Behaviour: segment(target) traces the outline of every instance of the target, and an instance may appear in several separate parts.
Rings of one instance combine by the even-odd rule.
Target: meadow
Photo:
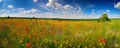
[[[97,20],[86,21],[74,20],[59,20],[43,19],[15,19],[17,18],[13,19],[9,19],[5,18],[7,19],[0,19],[0,48],[120,48],[120,21],[119,19],[115,20],[111,20],[110,22],[97,22]]]

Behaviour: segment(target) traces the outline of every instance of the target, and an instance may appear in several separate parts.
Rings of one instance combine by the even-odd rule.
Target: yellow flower
[[[62,44],[59,45],[62,46]]]
[[[80,48],[80,45],[77,47]]]
[[[87,48],[86,46],[85,48]]]
[[[102,43],[100,43],[98,44],[102,46]]]
[[[22,39],[18,42],[21,43],[23,40]]]
[[[70,43],[69,46],[72,46]]]
[[[24,46],[24,44],[21,45]]]

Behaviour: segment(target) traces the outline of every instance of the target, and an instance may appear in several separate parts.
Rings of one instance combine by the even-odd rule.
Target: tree
[[[99,19],[98,21],[103,21],[101,22],[110,21],[110,19],[109,19],[107,14],[103,14]]]
[[[8,17],[9,18],[10,18],[9,14]]]
[[[34,19],[35,19],[35,17],[31,17]]]

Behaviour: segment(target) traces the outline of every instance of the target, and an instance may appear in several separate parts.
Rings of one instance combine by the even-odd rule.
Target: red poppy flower
[[[31,45],[30,42],[26,43],[27,48],[28,47],[32,46]]]
[[[101,39],[100,41],[101,43],[105,43],[107,41],[105,39]]]

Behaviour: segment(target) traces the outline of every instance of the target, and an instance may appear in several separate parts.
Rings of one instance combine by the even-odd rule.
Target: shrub
[[[10,16],[7,17],[10,18]]]
[[[34,19],[35,19],[35,17],[31,17]]]
[[[105,22],[106,21],[110,21],[110,19],[109,19],[107,14],[103,14],[99,19],[98,21]]]

